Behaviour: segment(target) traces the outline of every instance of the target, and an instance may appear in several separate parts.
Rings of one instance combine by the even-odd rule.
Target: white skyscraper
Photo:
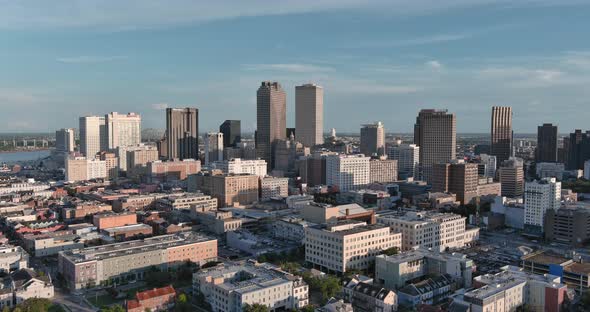
[[[323,144],[323,87],[313,84],[305,84],[300,86],[296,86],[296,139],[307,147]]]
[[[223,133],[219,132],[211,132],[204,135],[205,162],[205,166],[209,166],[213,161],[219,161],[223,160]]]
[[[394,145],[389,147],[388,152],[388,158],[392,160],[398,160],[398,171],[401,178],[418,177],[419,171],[419,147],[414,144],[402,144],[398,145]]]
[[[328,155],[326,158],[326,182],[328,186],[336,186],[343,192],[360,188],[366,186],[370,181],[370,157],[366,157],[362,155]]]
[[[79,121],[80,141],[80,152],[89,159],[93,159],[99,151],[108,150],[108,141],[105,121],[105,117],[95,116],[87,116],[85,117],[80,117]]]
[[[105,115],[105,120],[108,144],[108,149],[112,150],[120,146],[133,146],[141,143],[141,116],[135,113],[120,114],[115,111]]]
[[[525,185],[525,192],[524,197],[525,205],[524,218],[525,230],[528,228],[533,231],[537,231],[543,232],[545,215],[546,211],[550,209],[555,210],[559,209],[561,200],[561,182],[559,182],[554,178],[545,178],[538,181],[527,182]]]
[[[65,128],[56,131],[56,150],[60,152],[67,152],[65,153],[73,152],[75,147],[75,134],[74,129],[70,128]]]

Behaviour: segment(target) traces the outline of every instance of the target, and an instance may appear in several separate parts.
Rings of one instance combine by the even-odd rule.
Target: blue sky
[[[145,127],[164,128],[164,107],[194,106],[200,109],[200,131],[214,130],[224,119],[241,119],[245,132],[255,129],[255,94],[261,80],[278,80],[288,92],[288,126],[294,125],[294,85],[315,81],[325,87],[325,129],[335,128],[339,131],[357,131],[361,124],[381,119],[390,132],[411,132],[417,111],[422,108],[446,108],[458,115],[458,132],[488,132],[491,105],[508,105],[514,108],[514,127],[517,132],[536,132],[536,126],[544,122],[558,123],[562,132],[589,128],[590,88],[590,2],[570,0],[436,0],[400,1],[396,0],[202,1],[175,0],[99,1],[95,0],[31,1],[0,0],[0,132],[52,131],[61,127],[77,127],[77,117],[82,115],[133,111],[142,114]]]

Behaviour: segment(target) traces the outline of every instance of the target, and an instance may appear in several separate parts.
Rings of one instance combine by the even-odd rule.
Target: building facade
[[[497,157],[497,161],[501,163],[513,156],[512,147],[513,142],[512,119],[512,107],[505,107],[495,106],[492,107],[491,128],[491,137],[490,154]]]
[[[262,177],[266,176],[267,172],[267,162],[261,159],[251,160],[242,159],[238,158],[228,159],[229,160],[218,161],[213,163],[213,168],[220,170],[225,174],[250,174]]]
[[[223,144],[224,148],[231,147],[236,147],[241,141],[241,120],[226,120],[219,126],[219,132],[223,134]]]
[[[56,131],[56,150],[60,152],[69,153],[74,151],[75,147],[75,132],[73,128],[64,128]]]
[[[360,153],[367,156],[378,155],[380,156],[385,154],[385,130],[382,122],[375,122],[377,123],[363,125],[360,131]]]
[[[108,149],[112,150],[120,146],[133,146],[141,143],[141,116],[135,113],[121,114],[115,112],[111,112],[105,116],[105,120],[108,144],[107,142]]]
[[[432,172],[432,165],[440,163],[447,163],[456,158],[456,118],[455,114],[450,114],[445,110],[423,109],[419,113],[414,126],[414,143],[420,148],[419,152],[421,179],[430,183]]]
[[[199,127],[198,116],[199,110],[195,108],[166,108],[166,126],[165,139],[167,155],[167,158],[171,160],[176,159],[199,159],[199,149],[198,151],[199,138],[198,125]]]
[[[357,189],[366,186],[370,181],[370,158],[360,154],[358,155],[328,155],[326,158],[326,184],[329,186],[335,186],[342,192]]]
[[[524,204],[525,208],[525,222],[524,220],[525,229],[533,232],[544,233],[545,216],[549,209],[553,211],[559,209],[561,200],[561,182],[559,182],[554,178],[546,178],[538,181],[527,182],[525,185]]]
[[[420,156],[419,147],[414,144],[402,144],[389,147],[388,152],[388,159],[397,160],[398,164],[398,173],[399,177],[404,179],[411,177],[419,177],[419,168]]]
[[[85,156],[90,159],[94,158],[97,153],[108,148],[108,141],[105,117],[97,116],[88,116],[84,117],[80,117],[79,122],[80,152]]]
[[[223,133],[219,132],[209,132],[204,137],[205,161],[205,166],[209,166],[212,162],[219,161],[223,161],[223,156],[224,144]]]
[[[257,92],[257,120],[256,143],[257,157],[266,161],[270,168],[274,168],[274,155],[273,150],[277,140],[284,140],[286,137],[286,93],[278,82],[266,81],[262,82]]]
[[[544,162],[558,162],[558,129],[557,125],[553,125],[549,123],[546,123],[541,126],[538,126],[537,136],[536,159],[535,157],[537,163]]]
[[[295,86],[296,116],[296,139],[307,147],[323,144],[324,140],[323,135],[323,87],[313,84],[305,84],[300,86]]]

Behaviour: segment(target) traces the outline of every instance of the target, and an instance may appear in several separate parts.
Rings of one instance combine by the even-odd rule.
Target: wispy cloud
[[[322,72],[333,71],[335,68],[325,66],[321,66],[310,64],[305,64],[294,63],[290,64],[247,64],[243,65],[244,70],[259,71],[279,71],[297,73],[303,73]]]
[[[128,58],[125,56],[74,56],[72,57],[61,57],[56,59],[57,62],[71,64],[97,63],[109,62],[113,61],[122,60]]]
[[[418,86],[398,85],[380,84],[358,83],[353,83],[347,84],[345,88],[339,88],[344,85],[338,87],[341,92],[361,93],[366,94],[387,94],[391,95],[398,94],[406,94],[415,93],[420,91],[424,88]]]
[[[435,60],[430,60],[432,61],[427,61],[425,64],[430,67],[437,70],[442,68],[444,66],[439,61]]]
[[[164,110],[168,108],[169,106],[169,104],[167,103],[156,103],[151,105],[152,109],[157,110]]]

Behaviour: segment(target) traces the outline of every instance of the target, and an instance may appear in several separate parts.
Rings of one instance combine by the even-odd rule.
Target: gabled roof
[[[138,292],[136,295],[137,301],[142,301],[147,300],[158,297],[171,295],[175,295],[176,293],[175,289],[170,285],[160,288],[155,288],[151,290],[147,290],[142,292]]]

